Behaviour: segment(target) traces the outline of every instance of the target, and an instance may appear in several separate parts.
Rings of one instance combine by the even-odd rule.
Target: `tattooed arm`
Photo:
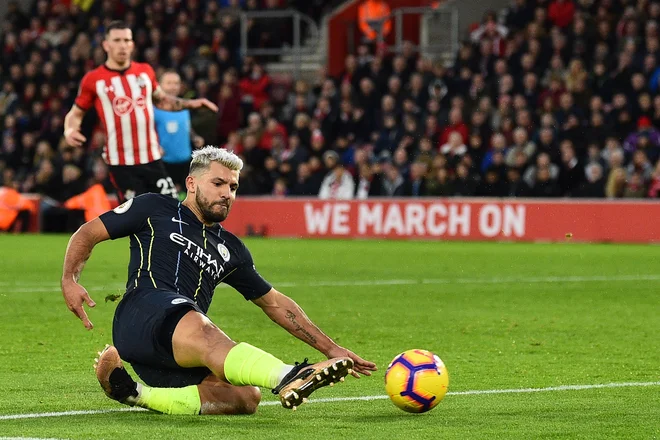
[[[218,112],[218,107],[213,103],[207,99],[203,98],[199,99],[185,99],[175,96],[167,94],[159,87],[153,93],[152,98],[155,105],[165,107],[174,111],[178,111],[184,109],[195,109],[204,106],[215,112]]]
[[[287,296],[272,288],[267,294],[255,300],[254,303],[260,307],[269,318],[293,335],[314,348],[325,354],[338,345],[334,341],[322,332],[307,316],[297,303]]]
[[[355,361],[354,376],[359,377],[358,372],[367,375],[376,370],[376,365],[361,358],[354,353],[338,345],[329,337],[322,332],[307,316],[294,300],[272,288],[267,294],[252,301],[264,311],[269,318],[293,335],[300,339],[330,358],[347,356]]]

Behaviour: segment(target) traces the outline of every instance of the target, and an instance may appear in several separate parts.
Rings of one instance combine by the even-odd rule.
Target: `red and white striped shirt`
[[[152,95],[158,86],[153,67],[144,63],[132,62],[126,71],[115,71],[103,65],[89,72],[83,77],[75,104],[86,112],[94,105],[106,131],[106,144],[103,151],[103,157],[108,165],[136,165],[149,163],[161,158],[158,137],[155,128]]]

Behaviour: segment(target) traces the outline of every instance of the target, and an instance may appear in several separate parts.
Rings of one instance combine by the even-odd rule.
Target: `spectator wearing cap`
[[[644,148],[648,150],[654,150],[652,154],[657,160],[657,155],[656,151],[660,148],[660,131],[653,127],[650,118],[644,116],[638,119],[637,130],[626,137],[623,146],[625,152],[630,154],[637,150],[640,142],[644,144]]]
[[[355,192],[355,183],[350,173],[345,169],[344,165],[336,151],[330,150],[323,154],[323,158],[326,167],[329,171],[322,183],[318,195],[320,199],[350,199],[354,198]]]

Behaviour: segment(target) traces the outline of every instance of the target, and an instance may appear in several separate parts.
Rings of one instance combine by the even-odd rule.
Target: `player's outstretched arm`
[[[322,332],[308,317],[299,305],[289,297],[279,292],[275,289],[271,289],[267,294],[252,301],[264,311],[268,317],[290,333],[319,351],[329,358],[342,357],[350,357],[354,362],[354,376],[359,378],[359,372],[368,376],[377,369],[373,362],[366,361],[351,351],[338,345],[329,337]]]
[[[70,239],[65,254],[63,272],[61,283],[62,292],[67,306],[83,323],[87,329],[92,329],[93,325],[89,319],[82,304],[85,303],[90,307],[94,307],[95,303],[90,297],[85,288],[78,283],[81,273],[86,262],[90,256],[94,246],[100,242],[110,238],[107,230],[101,219],[97,218],[86,223],[75,232]]]
[[[81,108],[76,105],[74,105],[65,117],[64,124],[64,136],[68,145],[74,147],[80,147],[86,141],[86,137],[80,132],[80,129],[85,112]]]
[[[163,103],[170,105],[175,112],[184,109],[196,109],[204,106],[215,112],[219,111],[218,106],[205,98],[193,99],[183,99],[166,93],[161,89],[157,87],[152,96],[153,100],[156,105]]]

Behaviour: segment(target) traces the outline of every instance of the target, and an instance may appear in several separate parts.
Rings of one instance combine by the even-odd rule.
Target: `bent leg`
[[[224,362],[229,352],[236,344],[206,316],[194,310],[189,310],[179,321],[172,336],[172,348],[174,359],[178,365],[184,368],[207,367],[219,378],[226,381],[224,374]]]
[[[219,379],[238,386],[251,385],[273,389],[293,367],[285,365],[282,361],[267,353],[246,343],[237,344],[233,341],[204,315],[196,311],[189,311],[177,324],[172,337],[172,348],[174,359],[178,365],[185,368],[200,367],[207,367]]]

